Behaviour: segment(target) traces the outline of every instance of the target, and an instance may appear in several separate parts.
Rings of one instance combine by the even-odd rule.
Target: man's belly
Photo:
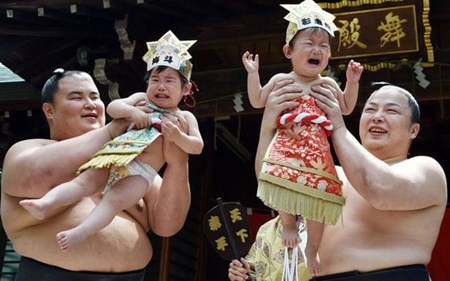
[[[372,271],[392,267],[413,264],[428,264],[430,257],[430,253],[428,248],[403,240],[405,239],[397,240],[393,238],[375,239],[368,237],[359,237],[353,235],[347,239],[335,239],[340,243],[334,243],[330,241],[322,241],[319,252],[320,258],[323,265],[324,271],[321,275],[332,274],[356,270],[363,272]]]
[[[125,212],[120,213],[109,225],[97,233],[89,237],[83,242],[65,252],[61,251],[57,243],[56,234],[61,231],[71,228],[80,223],[90,212],[94,206],[93,201],[86,199],[69,208],[60,214],[52,217],[40,224],[29,226],[9,235],[15,249],[18,253],[45,263],[71,270],[110,272],[119,272],[137,270],[144,268],[152,258],[152,248],[146,232],[142,226],[133,218]]]

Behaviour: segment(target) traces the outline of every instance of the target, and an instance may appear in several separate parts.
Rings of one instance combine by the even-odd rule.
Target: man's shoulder
[[[410,168],[416,167],[417,169],[426,170],[433,170],[437,172],[443,172],[443,169],[441,165],[437,160],[432,157],[424,155],[418,155],[409,158],[403,161],[398,163],[398,164],[406,166]]]
[[[413,162],[413,165],[419,165],[421,169],[423,169],[426,174],[430,175],[430,177],[436,180],[441,180],[444,185],[446,186],[446,177],[445,172],[443,168],[439,162],[435,159],[433,157],[421,155],[422,156],[416,156],[409,159],[409,160]]]
[[[401,162],[394,164],[396,174],[401,174],[410,179],[414,186],[418,187],[417,191],[424,196],[419,197],[421,201],[425,198],[429,198],[434,199],[436,204],[442,205],[446,205],[447,199],[447,184],[446,175],[443,168],[437,160],[432,157],[423,155],[419,155],[407,159]]]
[[[132,97],[145,98],[145,100],[147,96],[146,92],[136,92],[132,94],[128,97]]]
[[[50,144],[57,142],[58,141],[47,139],[26,139],[28,140],[23,140],[15,143],[10,147],[9,151],[13,150],[21,150],[29,148],[44,146]]]
[[[5,164],[8,160],[9,159],[14,158],[23,153],[27,151],[33,151],[36,149],[56,142],[57,141],[46,139],[29,139],[27,140],[23,140],[16,143],[11,146],[8,150],[5,157]]]
[[[43,139],[30,139],[26,140],[20,141],[11,146],[7,152],[3,164],[2,187],[2,191],[16,197],[26,197],[19,193],[21,189],[17,186],[26,186],[30,183],[25,181],[26,175],[26,167],[32,163],[36,163],[36,159],[39,161],[38,157],[33,153],[40,148],[55,141]]]
[[[119,99],[121,101],[125,103],[134,105],[142,101],[144,101],[149,102],[146,95],[146,92],[136,92],[127,97]]]

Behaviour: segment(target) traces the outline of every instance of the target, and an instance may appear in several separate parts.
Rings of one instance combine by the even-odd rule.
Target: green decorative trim
[[[345,197],[340,196],[317,189],[309,187],[299,183],[295,183],[288,180],[283,179],[264,173],[259,173],[259,180],[260,182],[264,181],[272,184],[277,186],[277,188],[283,188],[292,190],[298,193],[302,193],[307,195],[313,197],[332,202],[340,204],[345,204]]]
[[[142,147],[142,148],[138,150],[136,149],[124,149],[119,151],[117,150],[102,150],[95,154],[95,156],[104,155],[117,155],[134,154],[138,154],[143,151],[145,147]]]
[[[267,158],[263,160],[264,163],[268,163],[273,164],[280,166],[291,168],[291,169],[319,175],[330,179],[342,185],[342,183],[339,179],[339,178],[332,174],[326,172],[311,168],[297,166],[282,162],[272,160]]]
[[[431,33],[432,29],[429,20],[430,5],[429,0],[423,0],[422,19],[423,24],[424,28],[424,43],[426,48],[427,54],[427,58],[428,62],[434,62],[434,50],[431,41]]]
[[[323,223],[335,225],[338,220],[341,215],[343,204],[338,203],[325,200],[319,197],[310,196],[308,194],[281,187],[275,184],[265,181],[259,181],[257,196],[268,206],[276,210],[284,212],[293,215],[299,215],[308,220],[312,220]]]
[[[142,144],[147,145],[150,143],[147,141],[131,140],[125,141],[127,140],[118,140],[114,139],[106,143],[105,146],[107,146],[109,144]]]
[[[339,9],[347,7],[356,7],[364,5],[376,5],[383,4],[389,2],[393,2],[397,3],[399,2],[403,2],[406,0],[354,0],[343,0],[343,1],[336,3],[325,3],[327,2],[322,3],[318,3],[318,5],[322,7],[324,9]],[[423,1],[427,1],[429,0],[425,0]]]

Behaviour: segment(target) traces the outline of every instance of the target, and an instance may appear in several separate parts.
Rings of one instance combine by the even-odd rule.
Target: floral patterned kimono
[[[138,130],[130,129],[123,134],[106,143],[102,149],[95,154],[91,160],[81,166],[78,171],[78,174],[85,170],[92,167],[95,168],[109,168],[112,166],[119,167],[123,167],[130,163],[134,159],[149,145],[159,136],[161,135],[160,130],[160,116],[164,113],[174,114],[172,112],[159,108],[149,103],[148,106],[155,111],[149,114],[152,119],[152,126]]]
[[[284,256],[285,248],[282,243],[282,228],[279,215],[265,223],[260,227],[256,236],[256,239],[245,258],[249,264],[251,270],[250,275],[257,281],[281,281],[283,272]],[[302,250],[298,251],[297,264],[299,273],[298,276],[298,281],[306,281],[310,278],[309,273],[306,267],[304,256]],[[304,223],[299,224],[300,231],[304,231]]]
[[[262,169],[259,175],[259,182],[257,196],[268,206],[276,210],[295,215],[300,215],[307,219],[334,225],[340,216],[345,200],[342,196],[342,182],[338,179],[336,170],[333,161],[328,140],[328,135],[332,128],[331,122],[327,120],[322,111],[316,106],[314,98],[309,95],[305,95],[299,98],[300,105],[296,108],[283,114],[279,119],[279,127],[268,148],[264,157]]]

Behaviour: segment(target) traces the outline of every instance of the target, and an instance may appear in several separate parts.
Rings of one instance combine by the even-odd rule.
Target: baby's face
[[[184,85],[183,87],[179,72],[171,67],[167,67],[160,70],[158,70],[155,68],[150,71],[150,76],[146,93],[149,100],[158,107],[170,110],[175,110],[184,95],[189,92],[190,88],[188,90]]]
[[[319,75],[322,71],[326,69],[331,55],[330,44],[330,36],[325,30],[318,28],[308,28],[298,32],[291,42],[291,46],[287,52],[286,57],[291,59],[294,71],[299,75],[311,77]]]

